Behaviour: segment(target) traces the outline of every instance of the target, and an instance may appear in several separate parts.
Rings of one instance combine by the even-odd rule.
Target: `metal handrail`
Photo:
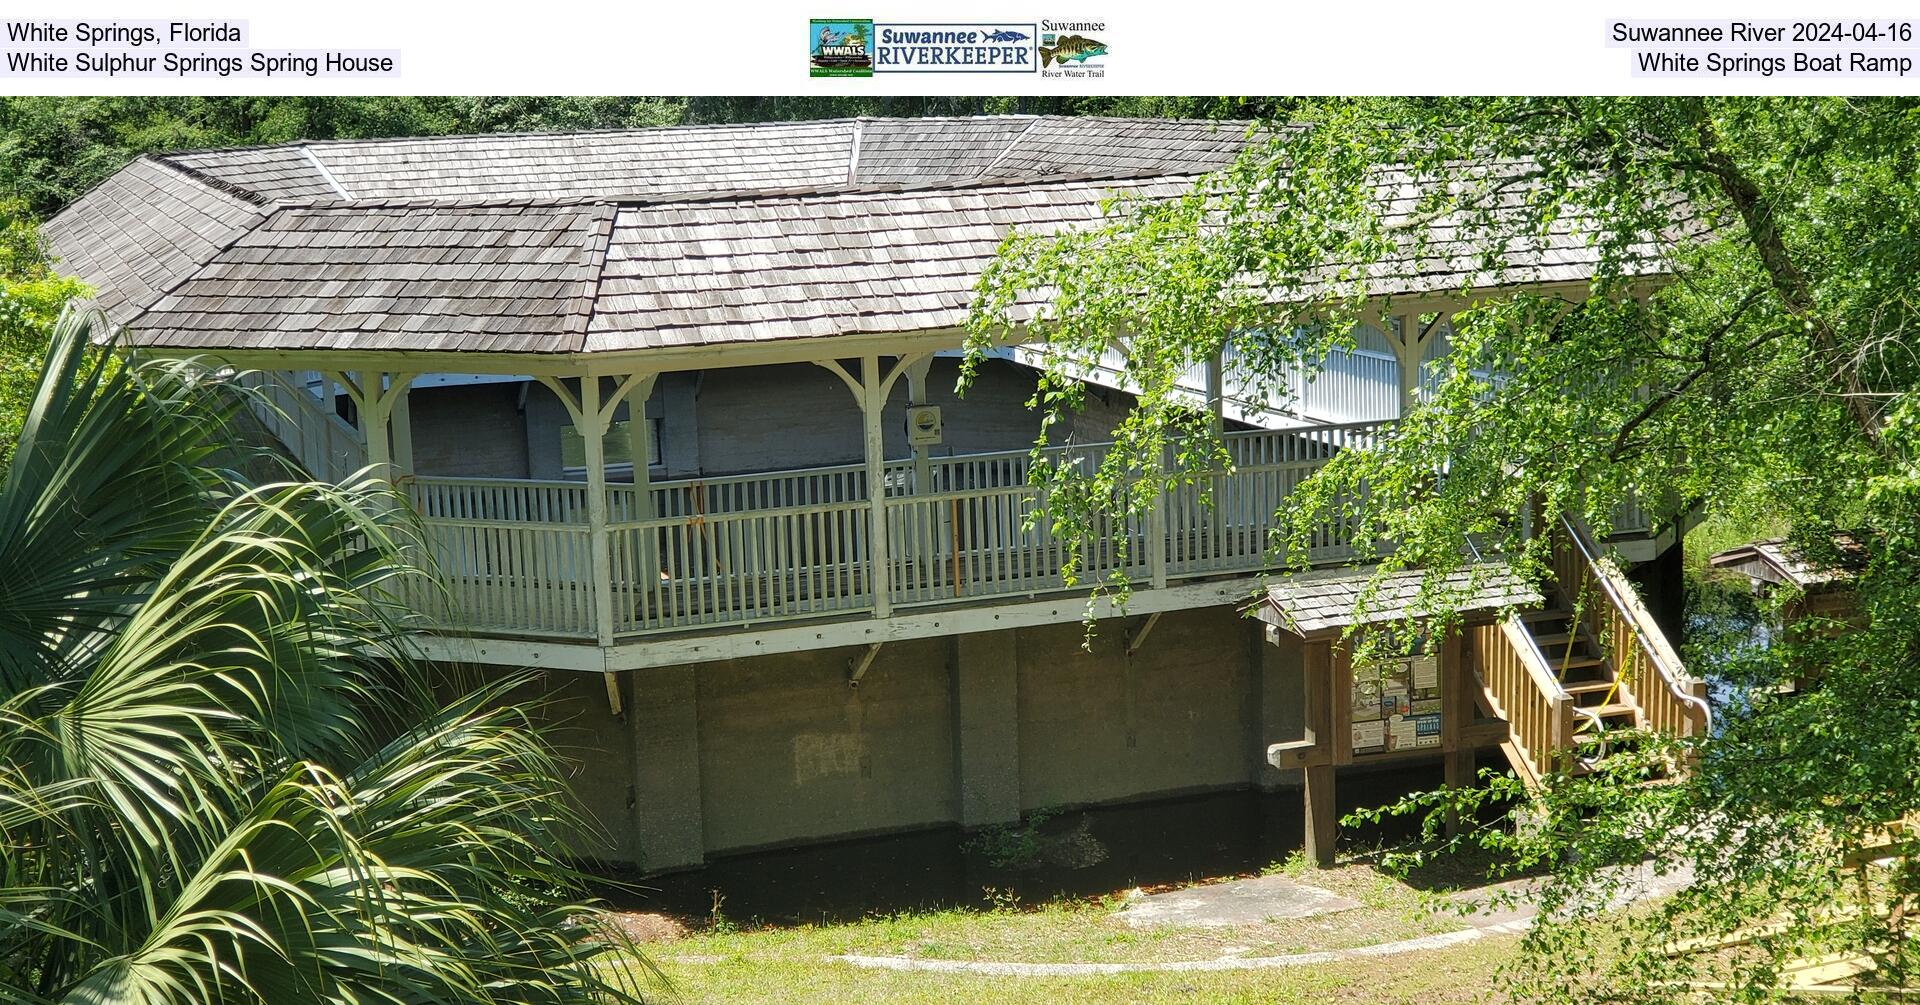
[[[1585,536],[1570,518],[1563,514],[1562,523],[1571,539],[1586,561],[1614,607],[1622,614],[1642,649],[1648,656],[1669,692],[1678,700],[1701,711],[1706,736],[1713,734],[1713,714],[1709,703],[1683,689],[1679,682],[1682,674],[1678,668],[1669,666],[1658,647],[1654,646],[1632,614],[1630,606],[1600,567],[1600,559],[1588,545]]]

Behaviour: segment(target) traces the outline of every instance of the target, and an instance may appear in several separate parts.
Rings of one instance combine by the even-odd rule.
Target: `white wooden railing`
[[[283,371],[244,371],[236,375],[235,382],[254,391],[260,397],[253,412],[265,428],[280,440],[303,467],[319,479],[342,482],[368,462],[364,437],[358,429],[340,417],[322,396],[315,394],[300,374]]]
[[[632,485],[608,486],[608,556],[613,636],[862,612],[875,608],[871,508],[864,468],[858,465],[649,484],[642,493]],[[577,481],[412,477],[404,482],[450,594],[449,620],[475,631],[590,639],[606,634],[597,623],[587,486]],[[890,607],[904,608],[991,597],[1041,594],[1069,588],[1066,563],[1076,550],[1054,533],[1042,489],[1032,484],[1029,451],[888,462],[882,531],[887,535]],[[1379,423],[1229,433],[1225,438],[1231,469],[1163,498],[1156,517],[1114,518],[1079,542],[1076,584],[1121,578],[1133,583],[1266,569],[1277,563],[1268,541],[1274,514],[1297,485],[1341,450],[1366,448],[1376,440]],[[1313,534],[1311,561],[1338,562],[1354,554],[1351,527],[1335,524]],[[1046,452],[1052,462],[1097,466],[1109,444],[1059,447]]]

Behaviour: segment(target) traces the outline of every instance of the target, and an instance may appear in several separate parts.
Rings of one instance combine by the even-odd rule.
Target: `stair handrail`
[[[1610,753],[1610,744],[1606,737],[1607,728],[1603,719],[1596,711],[1580,706],[1565,689],[1564,685],[1552,671],[1552,663],[1517,613],[1509,612],[1503,622],[1503,628],[1512,629],[1506,633],[1510,639],[1516,636],[1527,643],[1522,655],[1529,654],[1534,658],[1527,668],[1536,685],[1550,700],[1567,702],[1574,714],[1587,719],[1599,741],[1598,752],[1593,758],[1581,758],[1581,763],[1590,766]],[[1484,562],[1485,558],[1469,534],[1466,538],[1468,550],[1476,562]]]
[[[1713,734],[1713,715],[1709,702],[1689,692],[1682,682],[1692,680],[1682,668],[1672,665],[1667,658],[1664,646],[1655,644],[1641,624],[1638,604],[1628,602],[1614,582],[1610,563],[1605,563],[1591,544],[1583,524],[1570,514],[1563,514],[1561,519],[1570,539],[1578,549],[1614,608],[1623,616],[1639,645],[1661,677],[1663,685],[1675,699],[1699,711],[1705,735]]]

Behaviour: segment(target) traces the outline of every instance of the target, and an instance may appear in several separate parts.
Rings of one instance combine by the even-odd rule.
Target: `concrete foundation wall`
[[[1294,738],[1300,719],[1298,661],[1259,641],[1258,626],[1228,607],[1165,614],[1130,657],[1125,649],[1145,618],[1105,622],[1088,652],[1078,623],[887,643],[853,688],[848,670],[866,651],[858,647],[631,672],[619,676],[624,715],[610,714],[600,674],[550,675],[572,727],[565,740],[583,759],[574,783],[581,800],[612,837],[581,846],[590,855],[658,871],[697,864],[706,856],[832,838],[953,824],[972,827],[1012,822],[1034,809],[1281,782],[1263,760],[1266,744]]]
[[[1245,712],[1250,684],[1248,622],[1229,608],[1172,613],[1160,618],[1135,654],[1126,655],[1127,633],[1106,625],[1087,650],[1081,625],[1069,624],[1018,630],[1021,807],[1026,810],[1248,784],[1257,742]],[[1127,631],[1138,631],[1145,618],[1127,619]]]
[[[891,644],[882,649],[856,688],[848,684],[848,662],[863,651],[840,649],[703,665],[696,668],[701,791],[706,850],[741,849],[822,837],[903,829],[950,821],[957,803],[948,668],[949,640],[935,639]]]

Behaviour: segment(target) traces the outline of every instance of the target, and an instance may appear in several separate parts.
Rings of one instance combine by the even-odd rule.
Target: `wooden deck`
[[[1370,446],[1382,423],[1235,432],[1225,436],[1232,469],[1167,494],[1153,514],[1117,522],[1083,543],[1074,585],[1066,579],[1071,544],[1054,533],[1040,490],[1028,483],[1032,456],[1022,451],[888,462],[884,504],[872,507],[862,465],[649,484],[607,486],[607,546],[613,625],[597,625],[588,488],[583,482],[415,477],[404,482],[421,516],[432,556],[450,587],[450,603],[422,596],[422,612],[441,612],[451,627],[492,634],[565,639],[623,638],[709,627],[854,614],[874,610],[873,536],[886,534],[890,608],[909,609],[972,600],[1034,597],[1118,578],[1144,588],[1197,577],[1258,572],[1280,564],[1268,541],[1275,514],[1298,485],[1340,451]],[[1345,561],[1355,554],[1351,528],[1341,523],[1317,530],[1309,557],[1314,564]],[[1108,443],[1055,449],[1053,460],[1098,463]]]

